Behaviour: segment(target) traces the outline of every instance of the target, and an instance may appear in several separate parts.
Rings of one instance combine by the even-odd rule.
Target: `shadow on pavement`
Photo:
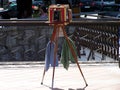
[[[70,88],[67,90],[85,90],[85,88],[89,85],[84,86],[86,87],[74,89]]]
[[[52,89],[53,88],[47,85],[43,84],[43,86],[50,88],[51,90],[63,90],[65,89],[58,88],[54,88]]]
[[[42,85],[51,89],[52,90],[63,90],[65,89],[57,88],[53,88],[49,86],[42,83]],[[84,86],[86,87],[74,89],[72,88],[68,88],[68,90],[85,90],[85,88],[89,85]]]
[[[65,89],[55,88],[51,89],[53,88],[50,89],[53,90],[63,90]]]
[[[80,88],[74,89],[70,88],[67,90],[85,90],[85,88]]]

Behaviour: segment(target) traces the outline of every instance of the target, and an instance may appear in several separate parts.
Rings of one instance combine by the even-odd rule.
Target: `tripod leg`
[[[52,90],[53,90],[54,82],[55,69],[56,62],[57,52],[58,46],[58,42],[59,30],[59,26],[57,25],[54,26],[54,31],[56,31],[56,34],[54,38],[53,39],[55,43],[54,56],[53,71],[52,80]],[[57,31],[57,29],[58,29],[58,30]]]
[[[54,29],[50,40],[53,41],[54,41],[54,40],[56,36],[56,30],[57,26],[55,24]],[[44,78],[46,70],[45,72],[45,67],[44,69],[42,79],[41,84],[42,86]],[[54,75],[54,74],[53,73],[53,75]]]
[[[57,46],[55,44],[54,56],[54,57],[53,69],[52,82],[52,90],[53,90],[54,82],[55,69],[56,59],[57,50]]]
[[[55,69],[55,61],[57,60],[54,60],[53,72],[52,79],[52,87],[51,85],[52,89],[53,90],[54,83],[54,79]]]
[[[84,76],[81,69],[77,59],[77,57],[73,48],[71,45],[71,44],[66,33],[64,29],[64,27],[62,27],[63,32],[65,39],[66,39],[68,44],[70,48],[70,50],[74,58],[77,65],[82,76],[86,85],[87,88],[88,85]]]
[[[43,84],[43,82],[45,74],[45,68],[43,74],[43,75],[41,83],[42,86]]]

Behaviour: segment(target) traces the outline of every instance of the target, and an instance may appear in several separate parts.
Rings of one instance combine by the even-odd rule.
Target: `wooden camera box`
[[[60,5],[50,5],[48,10],[49,14],[49,23],[54,24],[58,24],[56,23],[61,24],[65,24],[65,25],[72,21],[72,12],[70,8],[69,9],[69,5],[65,4],[66,5],[62,4],[58,4]]]

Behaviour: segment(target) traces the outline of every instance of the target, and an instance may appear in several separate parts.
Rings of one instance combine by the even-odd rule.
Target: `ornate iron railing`
[[[116,60],[118,60],[119,54],[119,43],[118,45],[119,39],[119,34],[118,34],[120,27],[120,21],[118,20],[84,20],[86,21],[75,22],[70,24],[70,25],[74,25],[74,23],[76,27],[77,27],[73,35],[73,39],[76,41],[76,45],[79,47],[80,46],[84,46],[90,49],[91,51],[88,57],[88,61],[91,55],[92,56],[94,60],[94,51],[96,51],[102,54],[102,58],[103,60],[105,55],[115,59]]]
[[[30,60],[44,60],[44,53],[46,45],[52,32],[53,27],[49,25],[46,21],[34,20],[0,20],[0,27],[1,25],[0,32],[0,61],[5,61],[18,60],[16,61],[23,60],[21,61]],[[71,32],[71,26],[72,28],[72,37],[75,42],[76,42],[77,50],[81,49],[79,47],[81,46],[89,48],[91,52],[90,53],[87,59],[89,60],[91,55],[94,59],[94,51],[96,51],[102,54],[102,59],[104,59],[104,56],[108,56],[115,59],[116,60],[118,60],[119,56],[119,35],[118,33],[120,29],[120,21],[115,19],[102,19],[95,20],[85,19],[80,19],[76,21],[72,21],[69,25],[66,26],[69,32]]]

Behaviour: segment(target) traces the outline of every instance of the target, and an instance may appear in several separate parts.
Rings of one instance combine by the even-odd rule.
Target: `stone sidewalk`
[[[88,84],[88,87],[84,88],[85,86],[85,84],[82,77],[76,64],[70,64],[70,66],[68,70],[65,70],[60,64],[60,66],[55,68],[55,74],[54,85],[54,89],[52,90],[120,90],[120,70],[117,64],[113,64],[107,63],[109,64],[80,64],[82,70],[86,80]],[[51,66],[50,69],[44,74],[46,74],[43,82],[43,85],[41,85],[41,83],[43,72],[44,65],[42,63],[41,66],[38,62],[38,64],[30,64],[10,65],[11,64],[5,65],[0,65],[0,90],[49,90],[51,89],[52,79],[52,73],[53,69]]]

